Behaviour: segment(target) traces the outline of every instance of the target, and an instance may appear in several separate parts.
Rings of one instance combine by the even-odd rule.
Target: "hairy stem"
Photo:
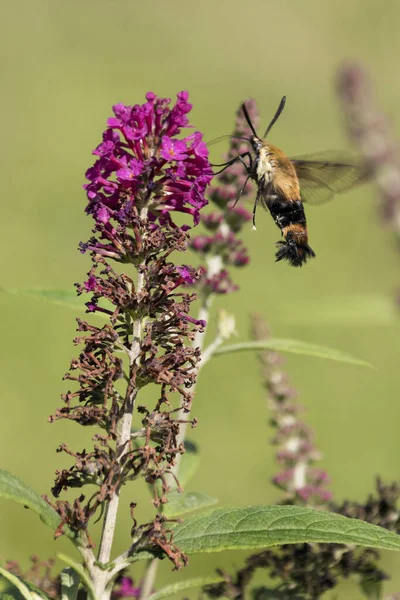
[[[104,521],[98,558],[99,562],[103,563],[108,563],[110,558],[119,502],[119,490],[117,490],[107,505]],[[137,393],[136,389],[131,395],[125,404],[124,414],[120,421],[116,449],[118,457],[122,457],[126,450],[130,437],[132,418],[132,414]]]
[[[110,561],[112,547],[115,531],[118,510],[120,497],[120,489],[116,489],[115,493],[106,506],[105,514],[98,556],[98,562],[104,565]],[[116,443],[116,453],[117,459],[119,462],[129,448],[132,424],[133,411],[138,391],[135,387],[129,396],[126,400],[123,408],[124,412],[119,422]],[[133,321],[132,328],[132,341],[129,356],[129,360],[130,368],[135,363],[140,354],[140,343],[142,331],[142,319],[139,317]],[[109,578],[109,572],[98,570],[96,574],[94,585],[96,592],[101,600],[108,598],[108,594],[104,590]],[[138,270],[136,294],[140,293],[143,287],[144,281],[144,276],[142,270],[144,263],[139,265]],[[142,220],[147,219],[147,208],[143,208],[140,215]]]
[[[153,586],[154,584],[159,563],[159,559],[154,558],[149,561],[141,584],[141,591],[140,595],[139,600],[146,600],[151,594],[153,590]]]
[[[198,320],[204,320],[208,325],[209,314],[212,301],[212,296],[207,296],[204,300],[197,317]],[[206,325],[203,332],[196,332],[192,347],[199,348],[201,352],[203,348],[207,327]],[[180,424],[179,433],[177,437],[177,442],[178,446],[184,442],[186,436],[188,425],[190,423],[185,422]],[[176,477],[179,471],[180,463],[183,455],[177,453],[176,460],[176,464],[172,470]],[[188,418],[188,413],[181,409],[178,414],[178,419],[187,420]],[[191,388],[191,392],[194,396],[197,384],[197,380]],[[202,360],[197,366],[197,375],[202,365]]]

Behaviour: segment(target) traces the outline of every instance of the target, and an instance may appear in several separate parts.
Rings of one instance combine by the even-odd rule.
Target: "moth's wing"
[[[342,151],[328,151],[310,155],[295,157],[290,159],[295,168],[299,180],[300,188],[300,193],[302,201],[314,205],[322,204],[332,199],[335,194],[346,191],[366,179],[366,172],[355,157]]]

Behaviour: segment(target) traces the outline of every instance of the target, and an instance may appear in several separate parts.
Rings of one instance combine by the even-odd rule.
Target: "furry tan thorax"
[[[265,183],[272,183],[274,190],[286,200],[290,202],[296,200],[300,200],[300,188],[298,178],[294,166],[287,156],[278,148],[267,142],[263,141],[258,154],[257,175],[258,181],[265,180]]]

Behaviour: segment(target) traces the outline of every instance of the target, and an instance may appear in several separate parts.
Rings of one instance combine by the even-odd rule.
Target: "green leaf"
[[[76,291],[59,290],[42,288],[23,289],[11,288],[0,288],[0,291],[2,291],[10,294],[36,298],[55,304],[66,306],[71,308],[78,309],[85,311],[86,309],[83,296],[77,296]]]
[[[161,554],[160,552],[147,550],[139,550],[139,551],[132,555],[125,558],[126,562],[126,564],[132,564],[142,560],[147,560],[147,561],[151,560],[155,558],[164,558]]]
[[[21,289],[13,288],[0,288],[0,291],[15,295],[18,295],[46,301],[56,305],[60,305],[80,311],[87,312],[87,308],[85,303],[89,301],[91,295],[77,295],[76,291],[50,289],[42,288]],[[113,311],[113,306],[107,300],[103,300],[101,306],[110,310]],[[90,314],[96,317],[100,317],[101,319],[108,318],[107,313],[98,312]]]
[[[12,584],[20,593],[24,599],[28,600],[32,600],[31,594],[28,587],[24,585],[24,583],[15,575],[0,567],[0,575]]]
[[[64,562],[69,565],[70,568],[75,571],[78,576],[87,589],[92,600],[96,600],[96,593],[93,586],[91,579],[82,565],[76,562],[68,556],[61,553],[56,556]]]
[[[43,592],[34,586],[26,582],[23,582],[21,578],[0,567],[0,575],[10,582],[18,591],[22,597],[26,600],[37,600],[41,599],[48,600],[48,596]],[[3,598],[9,594],[7,594],[0,596]]]
[[[207,585],[221,582],[224,580],[220,577],[208,577],[200,578],[189,579],[166,586],[157,592],[153,593],[149,598],[149,600],[163,600],[163,599],[186,590],[204,586]]]
[[[228,507],[217,509],[204,515],[188,517],[185,521],[174,528],[174,541],[182,551],[190,554],[237,549],[255,549],[284,544],[315,542],[352,544],[381,549],[400,550],[400,535],[362,521],[323,511],[292,506],[255,506],[244,508]]]
[[[61,600],[76,600],[80,581],[80,578],[76,571],[70,567],[63,570],[60,575],[62,591]]]
[[[192,478],[196,472],[198,468],[200,462],[200,458],[197,445],[192,442],[185,440],[185,452],[180,460],[178,478],[181,485],[184,488]]]
[[[252,341],[223,346],[214,351],[214,356],[237,352],[270,350],[280,352],[285,352],[311,356],[363,366],[372,367],[370,363],[346,353],[331,348],[296,340],[281,338],[270,338],[260,341]]]
[[[207,507],[216,504],[218,500],[202,493],[194,492],[182,492],[180,493],[175,490],[168,494],[168,503],[164,505],[163,514],[169,518],[185,514],[198,509]]]
[[[54,530],[60,525],[60,518],[56,511],[42,498],[31,488],[25,484],[19,479],[5,470],[0,469],[0,497],[15,501],[33,510],[40,518],[43,523]],[[65,534],[73,538],[73,534],[66,528]]]

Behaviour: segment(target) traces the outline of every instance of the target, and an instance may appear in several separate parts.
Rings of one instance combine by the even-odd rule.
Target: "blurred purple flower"
[[[272,351],[266,350],[260,353],[260,359],[264,386],[267,390],[268,404],[271,414],[271,423],[276,432],[271,442],[278,447],[276,454],[277,461],[282,468],[272,479],[275,485],[285,492],[284,503],[303,504],[310,506],[326,504],[333,496],[327,487],[329,482],[328,474],[323,470],[312,466],[322,458],[315,444],[313,432],[299,417],[298,413],[305,409],[292,401],[298,393],[291,387],[288,376],[279,368],[283,361],[280,355]],[[252,315],[252,327],[254,338],[258,340],[267,340],[270,335],[263,319],[257,315]]]
[[[214,186],[209,188],[210,199],[216,210],[206,215],[201,215],[201,220],[208,233],[196,236],[191,241],[191,248],[199,254],[204,262],[202,269],[202,275],[197,286],[202,289],[202,295],[206,297],[211,294],[226,294],[237,290],[238,286],[233,283],[228,268],[232,266],[241,267],[249,264],[249,257],[246,248],[241,240],[236,235],[253,216],[242,206],[234,204],[242,190],[242,196],[248,195],[254,188],[250,181],[244,191],[243,189],[247,174],[242,164],[238,163],[231,166],[216,176]],[[251,133],[240,106],[237,114],[229,151],[225,158],[228,162],[247,148],[247,143],[237,139],[237,137],[248,137]],[[258,112],[254,100],[250,99],[245,102],[253,123],[257,126],[258,120]],[[206,151],[200,137],[196,133],[189,137],[195,139],[198,143],[195,150],[196,155],[203,156]]]
[[[122,577],[117,588],[112,592],[112,599],[125,598],[140,598],[141,588],[137,586],[134,586],[133,581],[130,577]]]

